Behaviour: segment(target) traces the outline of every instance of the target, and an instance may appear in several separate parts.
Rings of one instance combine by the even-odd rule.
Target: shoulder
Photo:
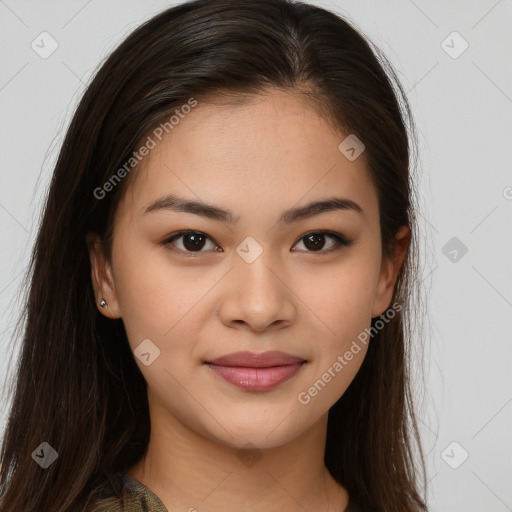
[[[94,489],[91,498],[92,506],[87,510],[90,512],[126,512],[125,501],[126,503],[125,490],[125,478],[120,472],[109,477],[109,479]]]
[[[122,474],[117,474],[112,477],[110,481],[103,485],[95,494],[90,512],[144,512],[150,510],[153,512],[168,512],[158,497],[149,489],[136,479],[128,475]]]
[[[90,512],[127,512],[126,506],[125,508],[118,498],[100,498],[95,501],[90,509],[89,508]]]

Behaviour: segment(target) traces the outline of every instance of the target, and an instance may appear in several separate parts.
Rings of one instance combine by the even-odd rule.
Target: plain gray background
[[[427,393],[419,413],[422,439],[427,456],[430,485],[429,502],[432,512],[512,512],[512,345],[511,341],[512,299],[512,168],[510,150],[512,135],[512,77],[510,51],[512,47],[512,2],[508,0],[457,1],[393,0],[339,1],[311,2],[332,9],[351,20],[384,51],[393,64],[408,95],[417,124],[421,156],[419,186],[421,193],[425,293],[428,298],[425,361]],[[131,29],[176,1],[30,1],[0,0],[0,112],[0,228],[1,232],[0,277],[1,350],[5,355],[19,310],[18,292],[35,236],[41,203],[70,116],[98,64]],[[51,49],[51,40],[41,32],[48,32],[59,47],[46,59],[33,50],[32,43]],[[0,402],[0,418],[4,432],[6,401]],[[0,378],[7,374],[8,362],[2,357]]]

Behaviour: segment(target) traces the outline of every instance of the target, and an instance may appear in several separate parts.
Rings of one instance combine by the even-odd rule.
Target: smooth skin
[[[363,155],[351,162],[337,148],[347,135],[334,130],[298,92],[270,91],[240,105],[199,103],[132,172],[128,189],[116,212],[111,263],[104,259],[98,237],[87,234],[95,296],[108,302],[108,309],[97,308],[107,318],[122,318],[132,351],[148,338],[161,352],[148,367],[135,357],[147,384],[152,432],[147,455],[128,472],[157,494],[169,511],[305,511],[341,512],[348,504],[348,492],[331,477],[323,462],[328,412],[357,374],[367,350],[366,346],[306,405],[297,396],[311,387],[374,319],[390,308],[394,286],[410,240],[409,228],[403,226],[398,233],[394,257],[385,259],[381,252],[378,200]],[[246,391],[226,382],[202,362],[243,349],[258,353],[277,349],[308,361],[294,377],[269,391]],[[170,193],[231,211],[236,223],[163,208],[143,213],[150,204]],[[361,206],[362,214],[352,209],[329,211],[288,223],[278,221],[284,211],[334,197],[349,199]],[[235,250],[251,236],[263,252],[250,264]],[[325,230],[341,234],[354,242],[346,247],[327,235],[308,242],[309,233]],[[186,229],[208,235],[201,244],[187,235],[165,244],[172,235]],[[242,448],[254,447],[254,464],[242,461]]]

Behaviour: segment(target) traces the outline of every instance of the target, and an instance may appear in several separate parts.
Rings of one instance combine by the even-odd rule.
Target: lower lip
[[[218,365],[207,363],[207,366],[228,382],[242,389],[254,391],[262,391],[274,388],[294,376],[300,369],[304,363],[298,363],[286,365],[265,368],[233,367]]]

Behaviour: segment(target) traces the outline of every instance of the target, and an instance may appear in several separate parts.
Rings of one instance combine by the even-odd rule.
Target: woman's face
[[[148,384],[148,394],[152,412],[226,445],[241,446],[249,442],[261,448],[283,445],[316,424],[345,391],[362,364],[368,346],[361,341],[372,319],[390,308],[394,282],[402,259],[382,259],[377,195],[365,165],[364,155],[350,160],[338,148],[348,134],[338,134],[300,97],[276,91],[238,107],[199,104],[142,160],[142,165],[132,171],[129,187],[116,212],[111,266],[107,264],[107,278],[95,281],[96,297],[106,299],[109,309],[100,311],[111,318],[122,317],[135,359]],[[258,354],[277,350],[297,359],[233,359],[214,365],[207,362],[240,351]],[[191,208],[172,206],[169,196],[198,205]],[[104,264],[98,251],[90,253],[95,269]],[[322,201],[333,201],[323,208],[309,206]]]

